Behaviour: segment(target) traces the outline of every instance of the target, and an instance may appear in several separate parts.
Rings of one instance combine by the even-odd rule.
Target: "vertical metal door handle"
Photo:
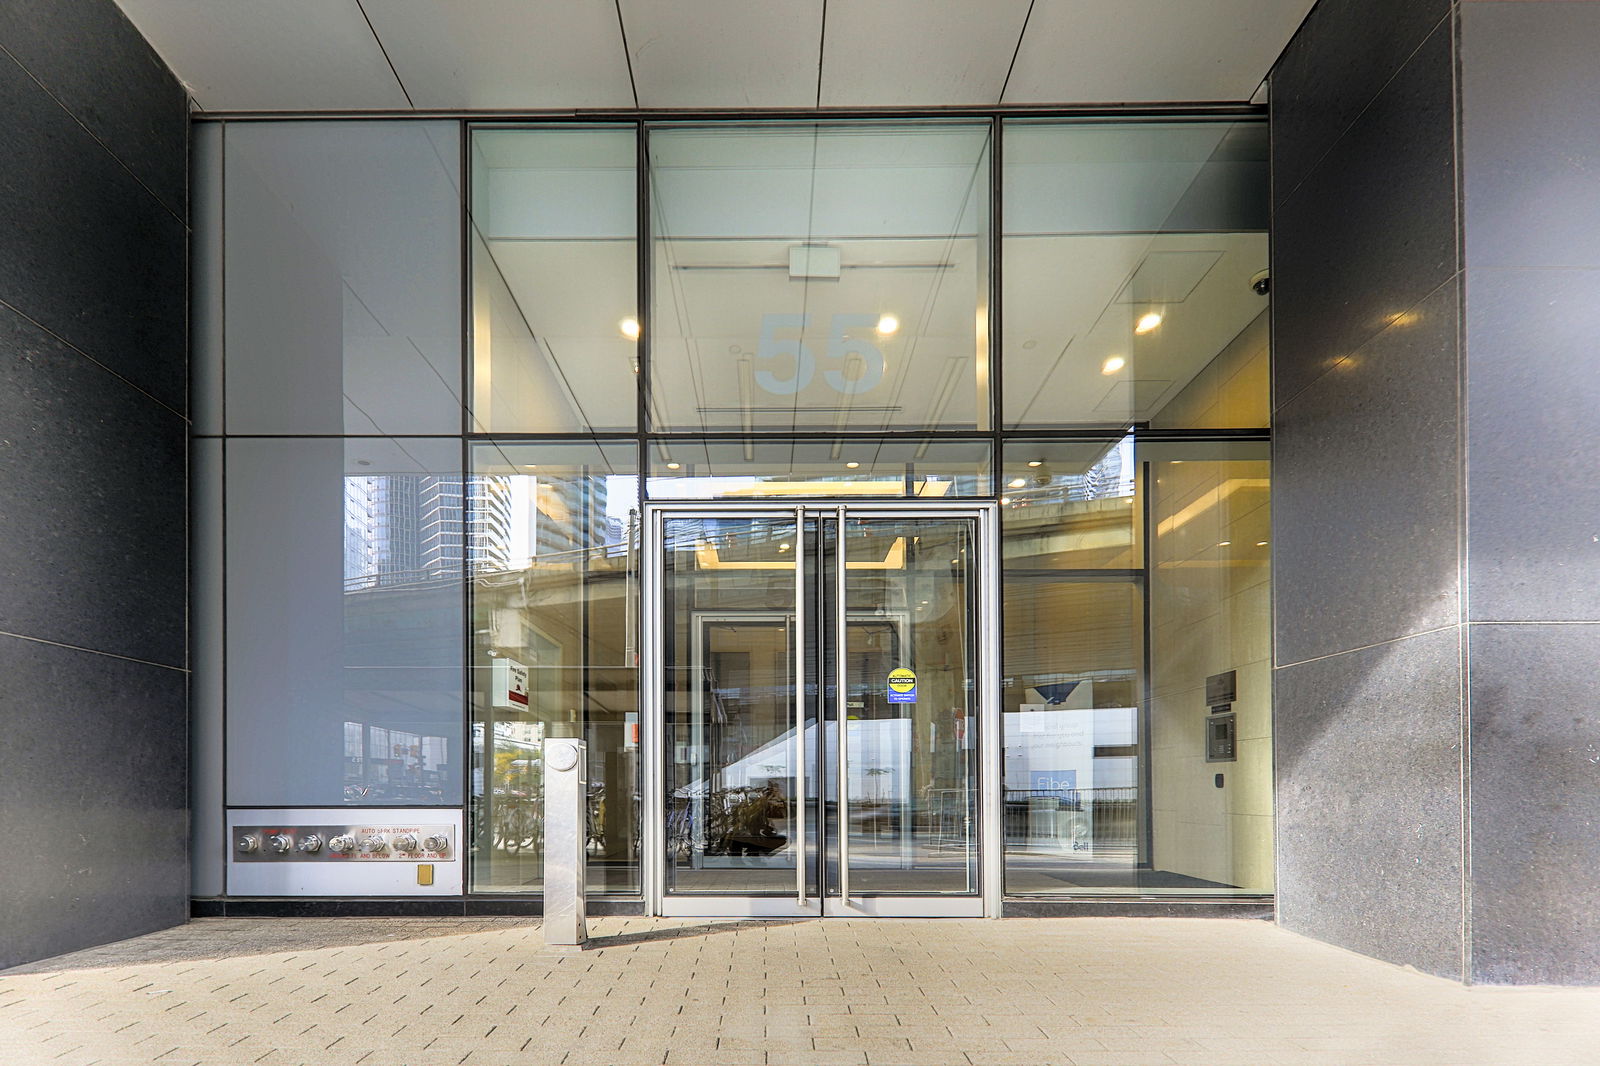
[[[804,906],[807,902],[806,775],[805,716],[805,606],[804,602],[805,508],[796,508],[794,612],[794,674],[793,693],[795,728],[795,819],[795,833],[796,897],[798,905]]]
[[[836,553],[835,628],[834,641],[838,765],[837,771],[839,838],[839,887],[841,898],[848,902],[850,895],[849,884],[848,755],[848,716],[846,650],[847,629],[846,578],[847,559],[845,525],[847,511],[842,507],[837,509]]]

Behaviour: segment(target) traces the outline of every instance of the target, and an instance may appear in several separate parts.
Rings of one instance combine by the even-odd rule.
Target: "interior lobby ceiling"
[[[1255,96],[1272,63],[1311,7],[1312,0],[862,0],[327,0],[120,0],[119,5],[187,86],[200,111],[428,111],[626,109],[854,108],[1245,101]]]

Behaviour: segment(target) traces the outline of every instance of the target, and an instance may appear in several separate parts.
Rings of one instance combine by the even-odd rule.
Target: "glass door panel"
[[[845,626],[843,676],[846,730],[839,758],[845,784],[841,836],[842,874],[836,887],[838,897],[961,895],[978,892],[976,604],[968,577],[975,557],[975,518],[846,517],[843,522]]]
[[[796,560],[800,540],[797,519],[696,517],[666,520],[664,554],[665,648],[664,709],[666,892],[677,894],[744,895],[798,894],[798,867],[803,862],[801,793],[804,720],[796,686],[799,627]]]

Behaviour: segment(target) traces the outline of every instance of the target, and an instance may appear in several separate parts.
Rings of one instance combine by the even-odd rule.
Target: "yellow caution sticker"
[[[915,672],[906,668],[897,668],[889,673],[887,680],[887,698],[889,703],[915,703],[917,699],[917,678]]]

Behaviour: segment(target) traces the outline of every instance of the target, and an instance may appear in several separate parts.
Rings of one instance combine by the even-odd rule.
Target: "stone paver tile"
[[[911,1051],[910,1039],[899,1039],[870,1037],[840,1038],[819,1037],[814,1040],[814,1048],[819,1051],[861,1051],[871,1055],[878,1052]]]

